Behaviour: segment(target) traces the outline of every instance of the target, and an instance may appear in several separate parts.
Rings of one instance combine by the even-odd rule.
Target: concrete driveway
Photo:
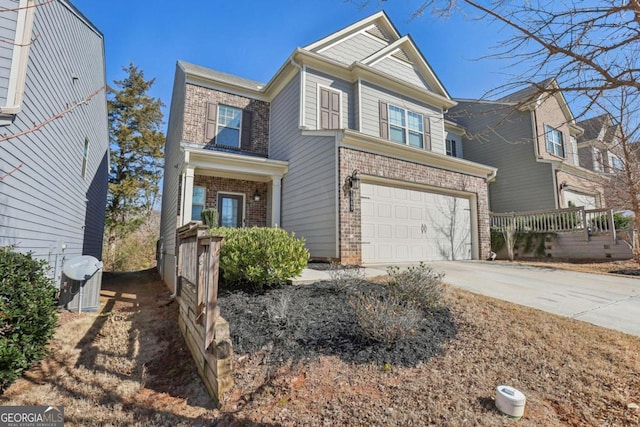
[[[426,264],[437,270],[445,273],[444,282],[480,294],[531,307],[635,335],[640,337],[640,279],[575,272],[543,267],[533,267],[515,264],[496,263],[484,261],[451,261],[449,262],[431,262]]]

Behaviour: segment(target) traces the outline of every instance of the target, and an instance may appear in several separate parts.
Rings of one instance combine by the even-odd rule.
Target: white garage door
[[[469,199],[414,190],[362,183],[361,192],[362,262],[367,263],[415,262],[422,261],[471,259],[471,221]]]
[[[586,209],[597,209],[596,197],[593,195],[589,195],[582,193],[571,191],[566,189],[564,192],[565,203],[567,207],[571,206],[578,207],[583,207]]]

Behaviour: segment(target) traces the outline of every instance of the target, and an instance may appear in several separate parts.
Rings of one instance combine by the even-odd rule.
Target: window
[[[602,171],[603,167],[603,158],[602,153],[600,149],[596,147],[593,147],[592,155],[593,169],[594,171],[598,172]]]
[[[451,139],[446,139],[446,155],[450,156],[457,157],[456,148],[456,141]]]
[[[192,201],[192,208],[191,221],[201,221],[201,214],[204,208],[205,204],[205,199],[206,191],[205,187],[194,186],[193,190]]]
[[[424,124],[422,115],[393,105],[388,106],[389,139],[402,144],[407,144],[413,147],[424,148]]]
[[[240,147],[240,141],[242,117],[242,110],[237,108],[223,105],[219,105],[218,110],[216,140],[216,144],[233,147]]]
[[[611,172],[614,172],[619,171],[623,169],[623,164],[621,160],[615,155],[611,154],[610,160],[610,164],[612,168]]]
[[[552,154],[556,155],[560,157],[564,157],[564,148],[563,137],[562,132],[547,125],[545,125],[546,147],[548,152]]]
[[[83,178],[86,176],[87,165],[88,159],[88,146],[89,142],[88,138],[85,137],[84,142],[83,155],[81,171],[81,174]]]

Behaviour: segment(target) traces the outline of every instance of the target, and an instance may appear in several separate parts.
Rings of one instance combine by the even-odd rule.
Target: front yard
[[[177,326],[177,304],[163,305],[169,293],[151,272],[106,275],[103,286],[104,308],[100,314],[63,314],[50,357],[7,390],[0,402],[4,405],[64,405],[67,426],[110,425],[188,425],[510,425],[514,423],[494,409],[495,386],[502,384],[512,385],[527,394],[525,417],[517,425],[532,426],[639,425],[640,414],[640,338],[450,288],[444,292],[448,307],[417,333],[416,338],[401,346],[373,346],[356,339],[339,289],[328,282],[276,290],[257,296],[234,294],[220,297],[222,314],[230,321],[236,354],[236,386],[222,401],[219,409],[214,408],[195,371]],[[279,302],[282,311],[272,311]]]

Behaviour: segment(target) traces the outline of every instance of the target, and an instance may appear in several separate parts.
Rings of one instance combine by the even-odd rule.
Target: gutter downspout
[[[306,66],[302,66],[294,61],[296,60],[291,56],[290,63],[300,71],[300,91],[299,114],[299,129],[306,129],[304,109],[306,102]]]

